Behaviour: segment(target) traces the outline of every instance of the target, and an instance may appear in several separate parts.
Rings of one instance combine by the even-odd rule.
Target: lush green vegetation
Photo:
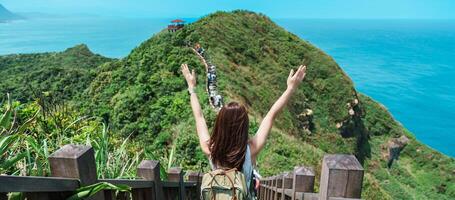
[[[186,62],[197,71],[199,85],[197,89],[209,127],[213,122],[216,114],[206,102],[204,67],[192,51],[184,45],[188,42],[199,42],[206,49],[211,60],[217,67],[220,89],[228,101],[239,101],[248,106],[251,119],[251,134],[255,132],[262,117],[285,88],[288,70],[300,64],[307,64],[309,74],[287,108],[278,119],[265,150],[259,155],[258,164],[262,174],[267,175],[291,169],[296,165],[305,164],[319,170],[323,153],[354,153],[363,163],[366,170],[363,194],[364,199],[455,199],[455,161],[421,144],[391,116],[385,108],[371,99],[356,92],[352,82],[331,57],[307,42],[279,27],[265,16],[245,11],[235,11],[231,13],[219,12],[207,16],[175,33],[161,32],[144,42],[126,57],[120,60],[113,60],[87,53],[87,49],[80,46],[62,53],[15,55],[0,57],[0,73],[5,79],[0,82],[0,92],[13,92],[15,98],[22,102],[14,104],[18,113],[18,123],[24,123],[31,118],[35,121],[52,121],[44,123],[33,122],[26,126],[30,136],[48,147],[47,152],[51,152],[64,143],[90,143],[97,150],[98,172],[109,177],[129,176],[135,168],[122,169],[123,166],[135,165],[142,158],[159,159],[169,166],[181,166],[187,169],[198,169],[201,164],[207,164],[207,160],[199,148],[185,84],[179,70],[180,64]],[[22,152],[32,151],[35,159],[21,158],[19,164],[11,166],[1,172],[21,174],[41,174],[33,165],[45,165],[41,171],[46,172],[45,153],[37,153],[45,150],[26,150],[22,144],[28,144],[29,140],[20,136],[6,155],[14,157]],[[411,140],[391,169],[386,168],[387,141],[402,135],[410,136]],[[42,117],[48,110],[43,102],[49,95],[65,101],[47,100],[53,104],[62,105],[50,111],[58,113],[67,113],[65,118],[59,117],[60,121]],[[102,166],[105,159],[112,159],[111,166]],[[30,85],[35,93],[27,92],[24,82]],[[313,111],[311,117],[302,117],[307,110]],[[348,114],[352,107],[354,114]]]
[[[9,92],[14,99],[24,102],[30,101],[39,96],[41,96],[41,92],[45,92],[58,93],[59,101],[72,99],[74,96],[81,95],[83,91],[87,88],[94,77],[96,68],[103,63],[114,60],[99,55],[93,54],[86,45],[79,45],[58,53],[47,53],[27,54],[0,56],[0,76],[2,79],[0,82],[0,93],[4,95]]]

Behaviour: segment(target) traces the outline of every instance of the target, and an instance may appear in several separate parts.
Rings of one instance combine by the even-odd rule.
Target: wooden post
[[[179,191],[178,195],[180,200],[185,200],[185,189],[183,177],[183,173],[184,173],[182,169],[181,168],[173,167],[175,168],[170,168],[168,172],[168,180],[170,181],[177,182],[179,183],[179,187],[178,191]]]
[[[115,191],[113,190],[104,190],[104,194],[105,200],[116,200]]]
[[[283,188],[282,190],[283,182],[283,174],[280,174],[276,176],[276,184],[275,191],[276,191],[275,195],[274,200],[281,200],[281,199],[283,195]]]
[[[269,181],[269,179],[268,176],[264,182],[265,187],[264,188],[264,193],[263,191],[264,195],[263,193],[264,199],[268,199],[268,195],[269,191],[268,189],[269,185],[268,187]]]
[[[266,186],[265,191],[265,198],[263,199],[269,200],[270,198],[270,177],[267,177],[265,183]]]
[[[75,178],[79,179],[81,186],[85,186],[97,183],[98,181],[97,176],[96,165],[93,148],[89,146],[77,145],[69,144],[62,147],[54,153],[50,155],[49,160],[50,167],[52,176],[56,177]],[[95,199],[99,200],[104,199],[104,193],[100,192],[87,199]]]
[[[189,181],[201,183],[202,181],[202,173],[196,172],[189,172],[188,175],[188,179]]]
[[[151,189],[150,188],[137,190],[133,190],[133,199],[148,199],[159,200],[164,198],[161,180],[160,175],[160,165],[159,161],[148,160],[144,160],[138,165],[137,170],[137,176],[143,178],[141,179],[149,180],[154,182],[154,186],[151,191]]]
[[[263,180],[258,181],[260,182],[260,184],[258,194],[258,199],[263,199],[262,195],[263,189]]]
[[[260,199],[265,199],[266,189],[266,180],[265,178],[261,180],[261,195]]]
[[[320,200],[327,200],[331,197],[358,198],[361,198],[362,185],[364,172],[363,168],[357,159],[353,155],[335,154],[329,154],[324,156],[321,173],[320,190]]]
[[[129,200],[130,198],[130,193],[126,192],[119,192],[117,195],[116,200]]]
[[[310,167],[301,166],[295,168],[293,174],[293,185],[292,200],[296,200],[296,193],[299,192],[313,192],[314,190],[314,185],[315,175],[314,170]]]
[[[195,188],[192,189],[188,191],[187,199],[199,199],[200,197],[200,189],[202,181],[203,175],[202,173],[198,172],[189,172],[188,175],[188,181],[195,182],[196,184]]]
[[[267,199],[270,200],[273,198],[273,192],[272,188],[273,186],[273,177],[269,177],[268,184],[268,192]]]
[[[283,200],[287,199],[286,196],[286,190],[288,189],[292,189],[293,185],[293,173],[291,172],[285,172],[283,175],[282,184],[283,182],[282,192],[282,196],[281,200]]]
[[[275,200],[275,199],[277,195],[276,190],[277,180],[277,176],[275,176],[277,175],[273,176],[272,181],[272,191],[271,200]]]

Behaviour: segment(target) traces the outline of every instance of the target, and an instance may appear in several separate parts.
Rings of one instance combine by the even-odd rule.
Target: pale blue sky
[[[149,17],[199,17],[218,10],[246,9],[263,13],[273,18],[359,18],[363,19],[380,18],[430,18],[455,19],[455,0],[282,0],[278,1],[266,0],[168,0],[164,1],[152,0],[0,0],[0,4],[2,4],[10,10],[18,12],[38,12],[54,14],[88,14],[104,16]]]

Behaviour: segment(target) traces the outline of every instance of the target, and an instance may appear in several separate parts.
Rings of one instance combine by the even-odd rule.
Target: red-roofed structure
[[[184,21],[180,19],[176,19],[171,21],[173,23],[183,23]]]
[[[180,19],[176,19],[174,20],[171,21],[171,24],[168,25],[168,31],[171,32],[175,32],[180,29],[184,27],[184,21]]]

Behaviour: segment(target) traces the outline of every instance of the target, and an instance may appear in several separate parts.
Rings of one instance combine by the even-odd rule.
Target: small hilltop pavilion
[[[174,19],[176,20],[172,20],[170,24],[168,26],[168,31],[171,32],[175,32],[180,29],[184,27],[184,21],[180,19]]]

